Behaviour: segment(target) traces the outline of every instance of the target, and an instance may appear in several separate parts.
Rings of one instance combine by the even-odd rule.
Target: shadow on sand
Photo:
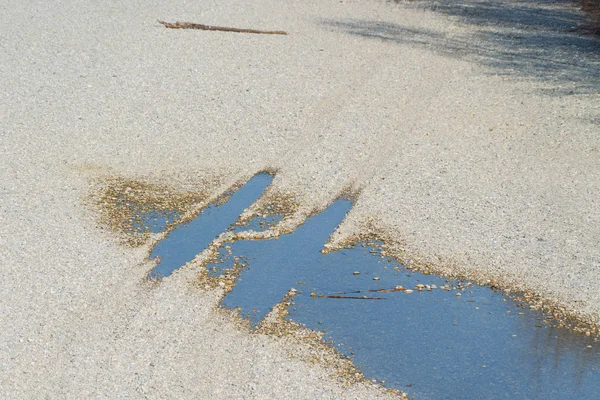
[[[329,28],[360,37],[379,40],[394,44],[415,46],[427,49],[444,56],[468,60],[491,68],[493,73],[542,80],[550,88],[550,92],[561,95],[577,93],[584,94],[597,92],[600,87],[600,39],[590,35],[583,35],[580,30],[586,23],[586,14],[569,6],[565,0],[535,1],[519,1],[511,2],[495,0],[467,1],[443,0],[433,2],[402,3],[409,7],[429,10],[459,19],[463,23],[475,28],[473,33],[468,35],[454,35],[427,28],[416,29],[390,22],[358,19],[320,20],[321,24]]]

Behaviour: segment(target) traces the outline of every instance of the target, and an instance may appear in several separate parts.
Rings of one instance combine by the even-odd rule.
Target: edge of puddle
[[[384,386],[384,382],[367,378],[351,359],[337,350],[333,344],[325,339],[323,333],[306,327],[295,321],[286,319],[293,294],[290,290],[282,301],[274,305],[272,309],[258,325],[253,328],[250,321],[242,316],[239,309],[233,309],[222,306],[221,301],[227,293],[226,289],[219,288],[219,301],[213,311],[232,320],[236,328],[248,334],[260,334],[276,338],[284,343],[289,358],[298,360],[323,367],[331,378],[340,383],[347,386],[358,385],[374,386],[383,392],[391,394],[400,399],[407,400],[411,398],[405,393],[398,389]]]
[[[538,310],[552,316],[557,323],[556,327],[562,329],[569,329],[575,332],[600,339],[600,320],[579,311],[571,304],[562,304],[551,295],[544,293],[538,293],[521,283],[516,283],[514,277],[504,277],[498,273],[494,275],[477,270],[463,270],[450,260],[438,263],[428,261],[428,258],[417,254],[408,254],[396,240],[392,239],[390,235],[379,229],[371,229],[368,234],[358,236],[347,243],[356,243],[363,240],[380,241],[385,244],[381,247],[384,254],[410,269],[428,275],[435,275],[442,276],[447,279],[467,280],[479,286],[488,287],[493,290],[502,292],[517,303],[531,309]]]

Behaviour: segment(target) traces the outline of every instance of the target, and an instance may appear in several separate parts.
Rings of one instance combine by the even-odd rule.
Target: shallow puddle
[[[159,262],[149,275],[150,278],[167,277],[176,269],[193,260],[195,256],[207,248],[213,240],[238,220],[240,214],[257,200],[271,182],[273,177],[268,174],[258,174],[230,196],[228,200],[222,204],[214,204],[209,206],[202,211],[201,215],[189,222],[180,225],[172,231],[152,249],[151,258],[158,258]]]
[[[323,212],[312,217],[290,234],[267,240],[239,240],[220,248],[220,259],[206,267],[212,277],[227,276],[233,269],[239,275],[234,286],[221,301],[223,306],[239,310],[255,326],[292,288],[296,289],[287,317],[312,329],[325,332],[325,337],[338,351],[352,359],[367,377],[385,381],[385,385],[404,391],[418,399],[592,399],[600,392],[600,343],[585,335],[554,327],[549,315],[523,307],[500,292],[466,282],[452,281],[411,271],[390,258],[382,257],[378,244],[362,244],[326,254],[321,251],[329,236],[339,224],[352,206],[349,200],[338,200]],[[279,215],[254,220],[243,226],[232,226],[240,213],[257,199],[272,179],[267,175],[258,175],[233,195],[227,203],[207,209],[195,220],[176,229],[152,251],[152,256],[161,256],[161,262],[152,274],[165,276],[206,248],[214,238],[227,229],[236,231],[265,229],[282,219]]]

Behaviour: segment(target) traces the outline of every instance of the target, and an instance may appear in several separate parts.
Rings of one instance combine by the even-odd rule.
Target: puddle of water
[[[600,388],[600,344],[590,337],[554,327],[542,312],[522,308],[502,293],[464,282],[452,281],[411,271],[391,259],[382,257],[378,246],[355,246],[327,254],[321,252],[329,236],[351,208],[350,200],[338,200],[320,214],[313,216],[291,234],[268,240],[239,240],[220,249],[220,260],[206,267],[210,276],[219,277],[242,265],[235,285],[222,301],[223,306],[240,310],[255,326],[294,287],[297,291],[287,317],[312,329],[325,332],[325,337],[343,354],[347,355],[367,375],[418,398],[455,399],[499,399],[508,398],[551,399],[594,399]],[[153,248],[151,255],[161,260],[149,277],[167,276],[201,252],[220,234],[228,229],[237,232],[248,230],[260,231],[274,225],[283,218],[283,213],[268,213],[241,225],[234,225],[239,215],[259,197],[272,180],[271,175],[259,174],[236,192],[224,204],[208,206],[197,219],[179,226]],[[131,221],[136,230],[160,231],[181,217],[175,213],[140,209]]]
[[[214,239],[236,222],[240,214],[260,197],[273,178],[270,174],[262,173],[254,177],[238,190],[232,194],[224,204],[218,205],[211,205],[202,211],[201,215],[189,222],[182,224],[168,234],[166,238],[156,244],[151,253],[151,258],[159,257],[159,262],[149,275],[150,278],[167,277],[176,269],[184,265],[209,246]],[[144,224],[149,224],[144,219]]]
[[[220,251],[224,264],[216,263],[208,266],[209,274],[213,276],[219,276],[226,270],[232,268],[234,256],[243,256],[244,261],[252,265],[260,266],[260,272],[255,274],[255,269],[248,273],[242,273],[233,289],[224,298],[222,304],[227,307],[235,308],[241,306],[243,314],[249,317],[255,326],[271,309],[273,305],[281,301],[291,287],[298,287],[297,281],[305,281],[314,273],[314,269],[320,270],[323,256],[320,252],[332,231],[337,227],[351,206],[351,202],[347,200],[339,200],[323,212],[311,218],[309,222],[297,228],[293,235],[281,235],[278,239],[259,241],[238,241],[231,244],[233,254],[229,255],[225,250]]]
[[[502,293],[463,282],[451,281],[410,271],[393,260],[381,257],[376,247],[357,246],[326,254],[321,253],[324,244],[351,207],[351,201],[338,200],[320,214],[313,217],[291,234],[265,241],[236,241],[221,251],[221,260],[207,267],[211,275],[218,276],[232,268],[237,257],[245,266],[232,290],[224,298],[221,305],[239,309],[255,326],[291,288],[298,289],[287,317],[314,330],[325,330],[325,338],[333,342],[338,350],[351,358],[366,376],[385,381],[386,385],[402,390],[417,398],[454,399],[586,399],[595,398],[600,390],[600,344],[584,335],[553,327],[542,312],[522,308]],[[423,284],[422,290],[414,289]]]

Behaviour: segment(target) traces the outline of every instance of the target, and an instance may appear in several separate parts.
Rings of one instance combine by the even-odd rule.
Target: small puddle
[[[322,253],[323,245],[353,205],[350,200],[338,200],[322,212],[312,217],[290,234],[267,240],[237,240],[220,247],[218,260],[206,266],[209,275],[216,278],[235,277],[235,284],[222,300],[222,306],[237,310],[255,326],[284,298],[292,287],[296,290],[286,317],[321,333],[338,351],[351,359],[366,376],[384,381],[386,386],[401,390],[418,399],[566,399],[594,399],[600,391],[600,344],[592,337],[556,327],[550,316],[517,303],[501,292],[462,281],[449,280],[416,272],[381,254],[380,243],[363,243],[326,254]],[[281,213],[254,219],[243,225],[234,225],[241,212],[259,198],[272,179],[270,175],[258,174],[222,204],[210,206],[195,220],[179,226],[152,250],[152,257],[160,257],[160,262],[149,276],[167,276],[176,268],[191,260],[224,231],[265,230],[284,218]]]
[[[273,179],[271,175],[263,173],[255,176],[238,190],[231,194],[229,199],[222,204],[213,204],[204,209],[199,216],[189,222],[182,224],[168,234],[166,238],[158,243],[152,250],[150,257],[159,259],[157,266],[150,272],[149,277],[154,278],[167,277],[176,269],[194,259],[196,255],[208,247],[213,240],[237,221],[241,213],[258,199]]]

